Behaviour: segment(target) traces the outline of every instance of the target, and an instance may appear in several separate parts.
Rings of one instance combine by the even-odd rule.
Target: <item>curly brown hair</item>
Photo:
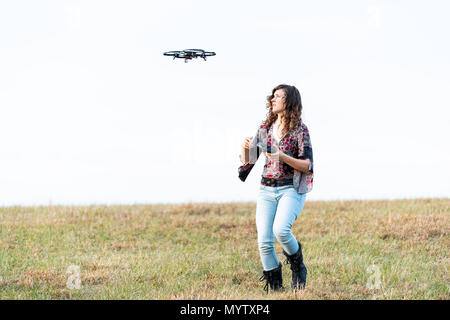
[[[294,129],[298,127],[301,121],[302,109],[301,97],[300,93],[296,87],[285,84],[280,84],[273,89],[271,95],[267,96],[267,103],[268,113],[266,119],[264,123],[265,128],[269,129],[273,122],[277,119],[278,115],[272,112],[272,105],[271,101],[274,97],[275,92],[280,89],[284,90],[285,96],[285,102],[286,106],[283,117],[284,119],[284,126],[282,132],[282,136],[283,136]]]

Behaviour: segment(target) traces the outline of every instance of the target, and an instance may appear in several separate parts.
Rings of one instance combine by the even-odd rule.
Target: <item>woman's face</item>
[[[276,114],[282,113],[284,111],[285,107],[285,93],[283,89],[279,89],[274,92],[274,96],[271,100],[272,108],[272,112]]]

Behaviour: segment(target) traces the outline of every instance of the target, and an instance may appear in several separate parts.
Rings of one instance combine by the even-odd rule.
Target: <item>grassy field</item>
[[[105,206],[72,207],[68,206],[28,207],[0,207],[0,299],[450,299],[449,251],[450,245],[450,198],[379,201],[360,201],[306,202],[303,212],[294,224],[293,232],[302,243],[308,272],[307,287],[302,292],[264,293],[264,283],[259,281],[262,271],[257,247],[254,215],[256,203]],[[283,265],[284,285],[289,288],[291,272],[288,265]],[[281,247],[276,242],[276,250],[280,260],[284,261]]]

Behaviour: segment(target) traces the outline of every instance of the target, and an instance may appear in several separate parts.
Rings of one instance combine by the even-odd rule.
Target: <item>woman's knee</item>
[[[279,242],[285,242],[289,240],[291,236],[291,232],[289,228],[290,227],[279,225],[274,225],[273,230],[275,236]]]

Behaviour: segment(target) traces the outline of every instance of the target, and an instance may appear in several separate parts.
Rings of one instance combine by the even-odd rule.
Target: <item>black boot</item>
[[[268,295],[269,288],[269,286],[272,291],[284,291],[284,289],[282,283],[282,267],[281,262],[278,267],[272,270],[267,271],[263,271],[263,275],[260,279],[260,281],[262,281],[266,280],[266,285],[265,283],[264,289]]]
[[[300,289],[304,289],[306,283],[307,269],[303,262],[302,248],[300,242],[298,242],[299,248],[297,252],[292,255],[288,255],[283,249],[283,253],[287,258],[287,264],[291,264],[292,276],[292,289],[296,290]]]

